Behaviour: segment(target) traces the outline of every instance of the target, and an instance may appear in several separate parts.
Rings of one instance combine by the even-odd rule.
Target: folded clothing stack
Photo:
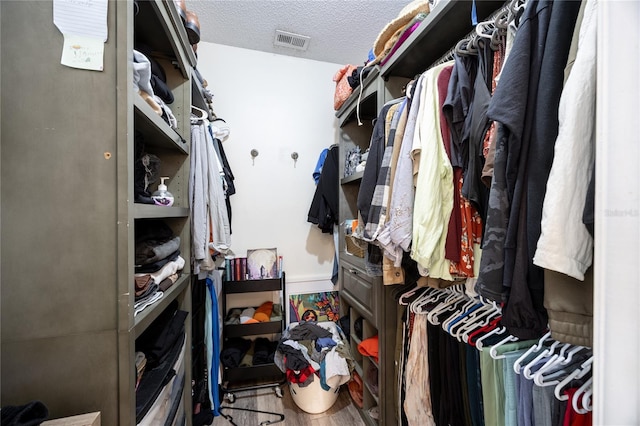
[[[266,338],[257,338],[253,341],[239,337],[234,338],[230,338],[225,341],[225,346],[220,355],[222,365],[227,368],[246,367],[268,364],[274,362],[274,356],[278,342],[273,342]]]
[[[243,308],[234,308],[230,309],[225,320],[225,325],[246,324],[265,322],[273,322],[282,320],[282,305],[269,301],[263,303],[260,307],[256,308],[251,307]]]
[[[180,255],[180,237],[174,235],[172,230],[162,220],[147,220],[136,222],[135,231],[135,293],[134,316],[149,306],[161,299],[165,291],[171,287],[177,280],[185,264],[185,260]]]

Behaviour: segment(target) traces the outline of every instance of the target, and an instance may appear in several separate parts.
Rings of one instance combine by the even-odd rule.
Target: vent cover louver
[[[310,38],[311,37],[292,33],[280,30],[276,30],[274,42],[274,45],[299,50],[306,51],[309,44]]]

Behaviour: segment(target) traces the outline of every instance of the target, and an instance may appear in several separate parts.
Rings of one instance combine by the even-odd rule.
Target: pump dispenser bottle
[[[163,206],[172,206],[174,201],[174,197],[167,189],[167,187],[164,181],[169,179],[169,177],[160,177],[161,182],[158,186],[158,190],[153,193],[151,197],[156,205]]]

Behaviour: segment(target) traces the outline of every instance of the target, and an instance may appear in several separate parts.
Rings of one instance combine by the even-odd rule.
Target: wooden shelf
[[[172,149],[177,149],[183,153],[188,154],[189,150],[187,142],[182,139],[179,134],[166,123],[146,102],[138,93],[134,97],[134,118],[136,130],[140,130],[145,136],[145,144],[149,146],[154,146]]]
[[[137,2],[139,11],[135,18],[135,43],[142,43],[150,47],[154,56],[164,57],[172,61],[178,68],[185,79],[189,79],[191,75],[191,70],[196,64],[195,54],[188,42],[188,38],[180,17],[172,0],[150,0]]]
[[[376,117],[378,108],[377,103],[378,77],[380,74],[380,68],[376,65],[368,73],[362,84],[362,95],[360,95],[360,86],[356,87],[352,93],[338,110],[335,115],[339,120],[339,126],[341,127],[355,117],[359,97],[360,99],[360,111],[361,119],[372,119]]]
[[[178,279],[164,294],[162,298],[154,304],[148,307],[134,317],[135,325],[134,324],[135,338],[138,338],[146,329],[164,310],[167,306],[181,294],[188,286],[190,282],[190,274],[183,274]]]
[[[470,32],[473,28],[471,20],[471,11],[473,2],[466,0],[441,0],[428,15],[422,23],[407,39],[380,70],[380,75],[385,78],[392,76],[411,78],[418,74],[423,72]],[[478,21],[482,21],[503,5],[505,1],[483,0],[476,0]]]
[[[189,208],[177,207],[178,206],[165,207],[148,204],[136,203],[134,205],[134,218],[137,219],[162,218],[179,218],[183,217],[185,218],[189,216]]]
[[[203,94],[204,88],[194,72],[192,80],[192,97],[191,104],[205,111],[208,111],[208,106],[205,98]]]
[[[282,321],[274,321],[246,324],[228,324],[224,325],[224,333],[226,337],[238,337],[250,335],[268,334],[281,333],[283,329],[283,322]]]
[[[341,181],[341,185],[349,184],[354,183],[358,183],[362,180],[364,172],[365,171],[359,171],[347,177],[342,178]]]
[[[275,278],[273,279],[252,280],[238,281],[224,281],[223,284],[225,293],[229,294],[251,292],[273,291],[277,291],[282,288],[281,279],[279,278]]]

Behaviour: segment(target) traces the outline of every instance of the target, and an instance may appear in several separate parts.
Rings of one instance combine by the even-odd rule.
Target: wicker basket
[[[364,258],[367,243],[363,240],[357,238],[351,235],[345,235],[346,249],[346,253],[359,257]]]

